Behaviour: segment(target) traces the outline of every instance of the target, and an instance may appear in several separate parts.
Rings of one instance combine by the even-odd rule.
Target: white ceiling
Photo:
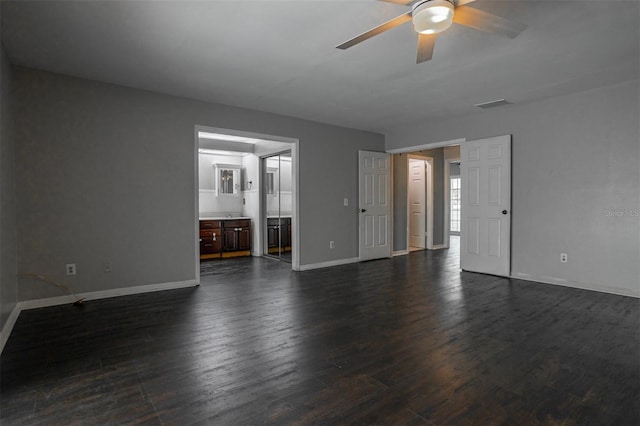
[[[479,0],[469,5],[529,25],[515,40],[455,25],[438,36],[432,61],[415,65],[416,35],[408,23],[342,52],[334,46],[393,17],[408,11],[407,7],[371,0],[305,0],[111,1],[2,1],[2,43],[13,64],[180,96],[272,112],[349,127],[385,132],[407,123],[483,112],[472,105],[502,98],[516,104],[639,78],[639,0],[564,0]]]

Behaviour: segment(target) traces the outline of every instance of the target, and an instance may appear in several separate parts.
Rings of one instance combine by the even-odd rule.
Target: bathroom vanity
[[[200,219],[200,260],[245,256],[250,256],[251,250],[251,218],[241,217],[226,218],[210,217]]]

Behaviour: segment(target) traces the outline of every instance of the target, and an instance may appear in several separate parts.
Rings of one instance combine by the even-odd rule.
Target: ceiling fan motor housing
[[[445,30],[451,25],[453,19],[454,9],[454,4],[448,0],[427,0],[414,4],[412,11],[412,18],[415,31],[424,34],[436,34]]]

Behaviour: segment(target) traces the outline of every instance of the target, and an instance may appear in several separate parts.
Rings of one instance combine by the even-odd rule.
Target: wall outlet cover
[[[76,264],[67,264],[65,265],[66,271],[66,275],[76,275]]]

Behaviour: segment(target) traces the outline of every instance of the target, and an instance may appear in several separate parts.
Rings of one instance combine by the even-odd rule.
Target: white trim
[[[398,250],[400,251],[395,251],[392,253],[392,257],[400,256],[409,254],[409,250]]]
[[[300,210],[299,201],[299,140],[295,139],[291,144],[292,172],[292,221],[293,232],[291,244],[292,244],[292,269],[296,271],[300,270],[300,237],[299,214]]]
[[[444,244],[437,244],[439,245],[434,245],[432,248],[432,250],[437,250],[444,249],[448,248],[448,245]]]
[[[360,261],[358,257],[341,259],[336,260],[323,262],[313,264],[309,264],[301,265],[298,270],[301,271],[324,268],[329,267],[342,265],[356,263]]]
[[[5,347],[6,342],[7,342],[15,324],[21,311],[19,304],[16,304],[7,319],[0,332],[0,355]]]
[[[199,285],[200,281],[200,245],[199,222],[200,213],[199,210],[199,200],[200,196],[199,183],[199,137],[198,135],[199,131],[196,125],[194,128],[194,212],[195,216],[194,220],[194,224],[195,264],[195,280]]]
[[[574,288],[593,291],[637,298],[640,298],[640,291],[634,292],[627,289],[617,288],[609,288],[600,286],[600,285],[588,283],[581,283],[553,277],[539,276],[534,274],[520,273],[516,272],[511,274],[510,278],[528,281]]]
[[[86,302],[94,300],[129,295],[146,293],[198,286],[200,284],[195,280],[189,280],[185,281],[170,282],[146,285],[105,290],[76,294],[80,298],[84,298]],[[76,302],[76,297],[72,295],[67,295],[55,297],[22,301],[18,303],[20,310],[26,310],[59,305]]]
[[[392,154],[407,153],[424,150],[437,148],[446,147],[454,145],[459,145],[467,140],[464,138],[460,138],[447,141],[431,143],[407,147],[386,150],[386,152]]]

